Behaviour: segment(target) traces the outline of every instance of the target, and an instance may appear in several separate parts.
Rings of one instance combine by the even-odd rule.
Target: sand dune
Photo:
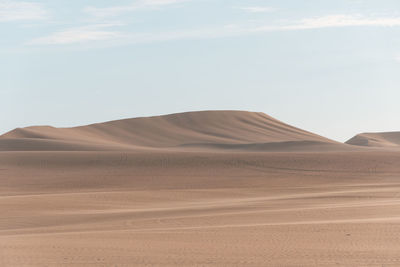
[[[400,266],[400,151],[386,147],[377,149],[338,143],[280,122],[264,114],[234,111],[208,111],[115,121],[72,128],[32,127],[14,130],[0,137],[0,267],[41,266],[284,266]]]
[[[347,144],[360,146],[377,147],[400,147],[400,132],[384,132],[380,133],[365,133],[359,134],[355,136],[346,142]]]
[[[101,150],[105,151],[114,150],[163,149],[198,150],[221,150],[225,149],[234,150],[286,151],[301,150],[316,150],[320,149],[329,150],[347,149],[345,145],[336,142],[309,132],[293,127],[261,113],[238,111],[204,111],[200,112],[191,112],[152,117],[127,119],[71,128],[57,128],[46,126],[19,128],[0,136],[0,151],[18,151],[22,150],[41,151],[80,151]]]

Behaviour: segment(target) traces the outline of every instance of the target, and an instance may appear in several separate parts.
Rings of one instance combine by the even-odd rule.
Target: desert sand
[[[359,134],[350,139],[346,142],[346,144],[362,146],[375,147],[384,147],[399,148],[400,146],[400,132],[383,132],[379,133],[365,133]]]
[[[209,111],[174,114],[165,116],[130,119],[70,128],[56,128],[45,126],[17,129],[0,136],[0,266],[400,266],[400,150],[391,148],[343,144],[291,126],[260,113],[232,111]]]

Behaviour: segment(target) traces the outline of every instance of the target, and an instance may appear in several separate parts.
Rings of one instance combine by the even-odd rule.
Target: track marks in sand
[[[307,224],[348,223],[369,223],[398,221],[396,214],[400,214],[400,200],[398,196],[400,187],[388,187],[383,183],[381,187],[356,189],[347,187],[331,189],[325,187],[323,192],[313,192],[270,196],[228,197],[212,200],[208,198],[209,191],[203,198],[199,195],[198,199],[173,199],[178,195],[176,191],[159,191],[158,196],[152,199],[148,192],[137,192],[131,191],[109,192],[68,193],[19,196],[6,196],[0,197],[0,203],[4,209],[9,210],[9,216],[0,219],[0,234],[5,235],[9,234],[60,233],[94,231],[113,231],[117,230],[126,231],[132,230],[136,232],[149,231],[187,230],[201,228],[250,227],[280,225]],[[28,212],[24,207],[30,206],[32,208]],[[68,199],[70,204],[65,205]]]
[[[0,208],[4,216],[0,216],[0,266],[177,266],[400,266],[400,182],[400,154],[379,152],[367,153],[281,153],[272,154],[254,153],[229,154],[225,153],[127,153],[123,164],[114,164],[121,159],[121,152],[95,152],[13,153],[0,154],[0,167],[8,170],[0,172]]]

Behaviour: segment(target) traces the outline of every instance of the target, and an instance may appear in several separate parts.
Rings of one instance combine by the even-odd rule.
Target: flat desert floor
[[[370,151],[352,152],[295,152],[285,153],[246,152],[240,153],[214,152],[74,152],[0,152],[0,266],[238,266],[400,266],[400,151]]]

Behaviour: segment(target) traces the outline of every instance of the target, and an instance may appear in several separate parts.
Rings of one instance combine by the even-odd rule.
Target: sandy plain
[[[86,150],[77,148],[83,138],[70,133],[63,136],[53,132],[37,137],[9,134],[0,138],[0,195],[0,266],[400,266],[400,151],[392,148],[363,148],[342,144],[299,130],[283,135],[271,127],[271,122],[261,122],[263,131],[257,126],[244,135],[246,127],[235,124],[237,120],[254,125],[252,118],[243,118],[241,113],[228,120],[230,125],[242,129],[235,137],[231,128],[221,133],[227,126],[216,121],[213,127],[219,129],[211,133],[208,128],[206,137],[189,132],[181,143],[174,133],[168,136],[167,142],[158,136],[147,136],[141,144],[129,143],[129,149],[116,149],[127,143],[126,131],[106,135],[103,130],[95,145],[85,143]],[[57,146],[45,145],[43,149],[21,150],[21,144],[27,140],[31,143],[57,142]],[[287,133],[287,129],[278,122],[277,127]],[[61,150],[61,140],[67,144],[67,149]],[[108,136],[119,136],[118,142]],[[172,140],[177,141],[169,147],[161,144],[171,144]],[[293,142],[301,142],[300,146],[293,146]],[[187,145],[192,139],[196,146]],[[222,120],[233,115],[224,114]],[[193,125],[193,117],[186,123]],[[271,146],[267,141],[279,143]]]

